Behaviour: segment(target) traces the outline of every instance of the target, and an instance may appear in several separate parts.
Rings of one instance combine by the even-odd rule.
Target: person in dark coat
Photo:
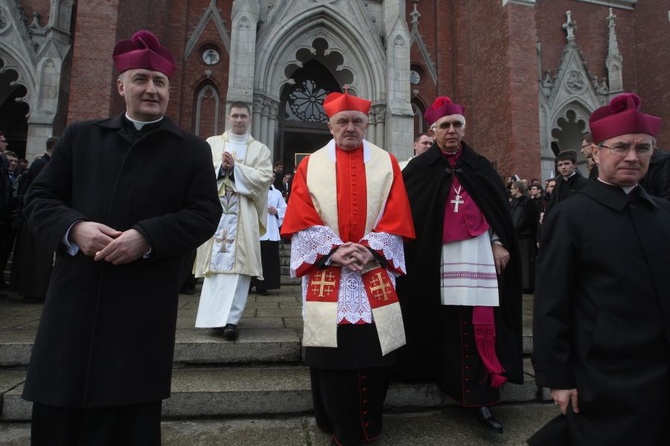
[[[481,421],[491,430],[502,433],[504,427],[491,413],[490,406],[499,401],[499,388],[505,381],[523,383],[522,358],[521,290],[520,256],[505,186],[487,159],[462,142],[465,127],[464,108],[445,97],[437,99],[426,113],[426,119],[435,126],[433,146],[424,153],[414,158],[403,171],[416,231],[416,240],[406,243],[407,275],[398,279],[399,296],[406,328],[407,345],[398,351],[397,376],[406,380],[435,380],[444,392],[464,407],[472,408]],[[481,270],[473,270],[467,265],[486,264]]]
[[[537,250],[536,241],[539,219],[539,212],[534,200],[531,199],[526,193],[526,187],[523,181],[515,181],[510,188],[511,197],[510,202],[510,206],[513,224],[518,238],[522,272],[522,290],[527,293],[532,293],[534,290],[535,276],[535,265]]]
[[[563,150],[557,156],[556,161],[559,174],[555,188],[551,195],[545,214],[550,213],[551,209],[558,203],[570,197],[576,193],[588,183],[588,179],[582,176],[577,169],[577,155],[575,150]]]
[[[51,159],[52,154],[58,139],[57,137],[49,137],[46,143],[46,151],[40,158],[36,159],[24,174],[19,177],[17,192],[17,214],[16,219],[17,231],[16,244],[12,264],[10,282],[10,287],[23,296],[23,301],[27,303],[42,303],[45,298],[52,268],[54,251],[50,249],[38,240],[28,226],[23,214],[25,195],[31,184]]]
[[[657,149],[652,156],[650,162],[648,172],[640,182],[648,193],[670,201],[670,152],[665,150]]]
[[[528,444],[547,446],[635,445],[656,446],[667,445],[670,436],[670,278],[667,269],[670,246],[670,203],[649,195],[639,183],[647,170],[660,128],[660,119],[640,112],[640,100],[635,94],[625,93],[614,97],[609,104],[594,111],[590,118],[590,127],[595,141],[594,156],[599,166],[599,178],[588,183],[575,197],[558,204],[546,220],[546,235],[539,253],[533,327],[534,341],[533,358],[537,385],[548,388],[561,413],[531,438]]]
[[[185,256],[214,233],[221,213],[211,161],[211,152],[205,141],[181,129],[164,115],[168,104],[170,80],[175,68],[173,55],[149,31],[137,31],[132,39],[118,42],[113,53],[119,76],[116,87],[126,103],[126,113],[109,119],[75,123],[67,127],[58,142],[52,158],[33,183],[26,197],[25,212],[30,229],[57,253],[22,397],[33,402],[32,445],[160,445],[161,400],[169,397],[178,302],[180,270]]]
[[[590,132],[586,132],[583,136],[581,144],[581,151],[587,163],[588,175],[588,179],[598,179],[598,167],[593,158],[593,146],[594,148],[593,138]]]

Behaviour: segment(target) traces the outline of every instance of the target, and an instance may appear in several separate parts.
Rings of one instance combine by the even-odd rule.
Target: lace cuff
[[[294,234],[291,240],[291,250],[290,271],[291,277],[303,276],[306,265],[314,265],[320,257],[328,255],[334,246],[338,246],[344,243],[330,228],[324,226],[313,226],[298,232]],[[299,269],[301,274],[296,273]]]
[[[366,242],[369,247],[374,250],[382,253],[383,257],[389,262],[389,268],[400,274],[405,274],[406,272],[403,240],[401,236],[380,232],[371,232],[364,237],[360,242]]]

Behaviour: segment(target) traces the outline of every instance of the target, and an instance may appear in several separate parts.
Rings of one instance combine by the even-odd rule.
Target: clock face
[[[413,84],[417,84],[421,81],[421,77],[419,73],[415,70],[411,70],[410,73],[410,82]]]
[[[206,65],[214,65],[219,62],[220,58],[219,52],[212,48],[205,50],[202,54],[202,59]]]

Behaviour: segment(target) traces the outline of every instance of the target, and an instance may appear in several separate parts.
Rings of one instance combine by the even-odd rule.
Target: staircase
[[[300,281],[288,276],[288,260],[290,245],[281,245],[282,288],[265,297],[251,293],[240,327],[240,338],[234,342],[225,341],[211,330],[193,328],[199,296],[180,296],[171,398],[163,402],[163,413],[165,418],[250,417],[305,414],[311,412],[311,398],[308,368],[301,363],[301,337],[302,331]],[[2,398],[1,421],[29,421],[31,414],[31,404],[20,397],[34,337],[41,313],[41,305],[28,305],[21,303],[19,296],[10,296],[0,300],[0,392]],[[456,404],[440,392],[434,385],[393,383],[386,401],[388,411],[407,412],[419,409],[444,407]],[[513,403],[537,402],[549,398],[535,386],[530,360],[526,359],[526,383],[520,386],[508,385],[503,388],[503,401]],[[529,354],[532,343],[529,309],[525,317],[524,353]],[[525,296],[526,309],[532,302],[532,296]]]

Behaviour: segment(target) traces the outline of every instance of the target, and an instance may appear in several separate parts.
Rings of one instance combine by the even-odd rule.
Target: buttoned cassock
[[[302,161],[297,170],[281,233],[283,237],[292,237],[291,269],[293,274],[303,276],[303,288],[305,331],[302,343],[312,345],[305,349],[305,361],[310,367],[314,411],[317,425],[324,430],[333,430],[337,444],[358,444],[372,440],[381,433],[383,404],[388,386],[388,367],[395,362],[394,352],[384,353],[380,333],[399,326],[373,317],[370,301],[366,293],[361,272],[344,267],[340,268],[340,280],[331,284],[328,302],[309,302],[308,286],[318,285],[325,295],[329,277],[318,276],[319,272],[331,272],[334,267],[323,269],[325,259],[344,242],[362,243],[374,251],[384,270],[394,276],[404,272],[403,237],[413,237],[414,233],[409,206],[400,170],[394,157],[383,150],[364,141],[362,147],[349,151],[341,150],[332,139],[329,144]],[[332,318],[319,316],[330,312],[317,309],[324,306],[337,306]],[[315,274],[314,280],[310,283],[305,275]]]
[[[122,115],[107,120],[76,123],[67,128],[55,148],[52,159],[33,183],[26,199],[26,213],[30,228],[57,253],[40,325],[33,350],[23,397],[29,400],[58,407],[95,407],[125,405],[161,400],[169,397],[176,323],[180,270],[186,254],[208,239],[215,230],[221,213],[209,147],[205,141],[180,129],[166,117],[138,133]],[[117,267],[105,261],[97,261],[79,251],[74,257],[64,252],[63,238],[73,223],[80,220],[99,222],[120,231],[134,228],[142,234],[150,246],[150,256]]]
[[[551,426],[563,425],[570,431],[570,445],[664,445],[668,443],[670,411],[670,277],[668,273],[668,254],[670,250],[670,202],[650,197],[642,188],[637,197],[630,200],[620,187],[610,186],[598,181],[591,181],[575,196],[558,204],[546,220],[538,261],[533,327],[535,380],[539,386],[558,389],[578,389],[579,415],[569,410],[566,417],[560,416]],[[559,444],[547,438],[533,444]]]
[[[435,381],[445,393],[466,407],[492,404],[498,400],[500,391],[491,387],[474,338],[473,306],[441,305],[441,259],[445,226],[445,204],[451,201],[453,178],[457,178],[485,219],[487,224],[510,252],[510,259],[503,273],[497,276],[500,305],[494,308],[496,353],[505,371],[504,376],[512,383],[523,383],[521,304],[521,275],[518,245],[509,207],[508,194],[499,175],[493,169],[490,162],[463,142],[460,159],[452,169],[437,144],[413,159],[402,172],[408,193],[416,232],[416,240],[405,243],[407,275],[398,279],[398,293],[403,312],[408,344],[398,351],[397,375],[408,380]],[[479,226],[480,221],[469,220],[467,231],[471,231]],[[448,220],[446,230],[459,230],[450,227]]]

